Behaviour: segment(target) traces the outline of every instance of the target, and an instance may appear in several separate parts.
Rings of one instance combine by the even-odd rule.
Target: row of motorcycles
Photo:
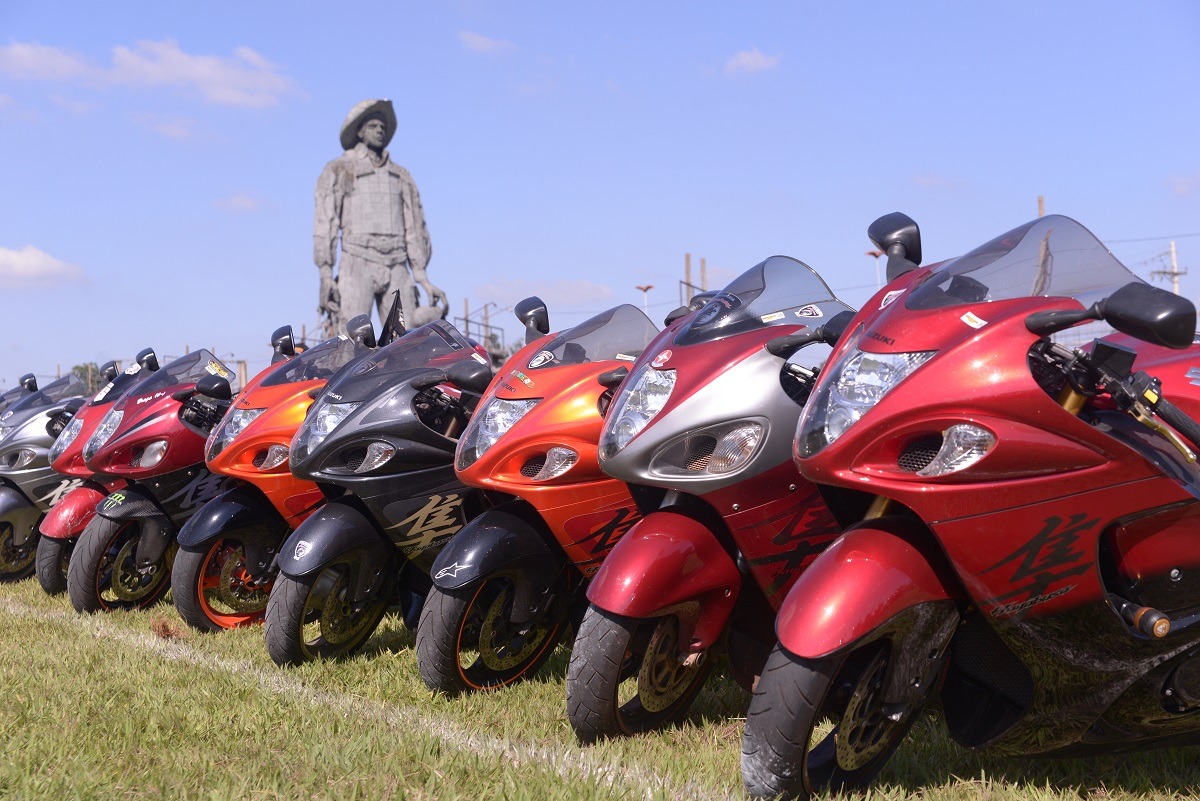
[[[419,672],[430,688],[448,695],[502,688],[537,672],[564,638],[574,637],[566,680],[568,721],[581,742],[645,732],[682,720],[719,658],[752,695],[742,743],[742,776],[751,795],[796,797],[868,786],[925,708],[938,708],[952,738],[971,748],[1002,755],[1070,755],[1195,740],[1200,733],[1200,489],[1200,357],[1193,304],[1137,279],[1081,224],[1059,215],[1035,219],[957,258],[923,267],[917,223],[897,212],[874,221],[867,235],[887,257],[888,284],[855,313],[804,263],[777,255],[668,315],[662,331],[638,308],[623,304],[557,334],[537,297],[517,305],[527,344],[495,372],[484,350],[443,320],[407,332],[391,315],[378,339],[368,317],[352,320],[345,334],[298,353],[289,327],[274,332],[272,364],[235,395],[227,366],[203,349],[161,366],[149,348],[87,400],[73,376],[40,389],[30,376],[0,399],[0,569],[7,580],[31,575],[82,612],[144,608],[170,595],[183,620],[203,632],[261,623],[270,657],[282,666],[345,655],[361,647],[391,608],[415,631]]]

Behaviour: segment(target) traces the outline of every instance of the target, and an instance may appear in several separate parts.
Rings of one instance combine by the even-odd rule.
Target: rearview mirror
[[[19,380],[19,384],[25,388],[28,392],[36,392],[38,389],[38,384],[35,375],[31,373],[29,373],[22,376]]]
[[[99,370],[102,379],[104,383],[112,382],[117,376],[119,372],[115,361],[110,360],[102,365]]]
[[[446,378],[456,386],[472,394],[481,395],[485,392],[493,377],[493,373],[489,364],[481,363],[475,359],[467,359],[454,363],[445,369]]]
[[[273,351],[272,364],[288,359],[296,354],[293,330],[289,324],[276,329],[272,334],[270,342]]]
[[[160,366],[155,351],[151,348],[145,348],[136,355],[135,360],[141,367],[149,372],[153,372],[158,370]]]
[[[893,212],[877,219],[868,228],[867,234],[871,242],[888,256],[886,275],[889,282],[919,266],[922,258],[921,238],[919,228],[916,222],[902,212]]]
[[[547,306],[541,299],[534,295],[517,303],[514,309],[515,316],[526,326],[526,345],[551,331],[550,330]]]
[[[229,400],[233,397],[229,381],[219,376],[210,374],[202,377],[196,382],[195,389],[195,393],[217,400]]]
[[[346,326],[348,336],[353,340],[368,348],[375,348],[377,343],[373,326],[369,314],[360,314],[350,319]]]
[[[684,306],[680,306],[670,312],[664,319],[664,326],[668,326],[677,320],[691,313],[691,309],[686,305]]]
[[[1117,330],[1143,341],[1176,349],[1183,349],[1192,345],[1195,337],[1196,311],[1194,304],[1189,300],[1160,288],[1141,282],[1132,282],[1119,289],[1101,303],[1102,319]]]

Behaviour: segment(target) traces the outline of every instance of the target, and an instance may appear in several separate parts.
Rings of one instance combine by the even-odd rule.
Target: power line
[[[1107,243],[1112,244],[1132,243],[1164,240],[1185,238],[1200,237],[1200,232],[1190,233],[1139,238],[1125,239],[1116,239],[1106,240]]]

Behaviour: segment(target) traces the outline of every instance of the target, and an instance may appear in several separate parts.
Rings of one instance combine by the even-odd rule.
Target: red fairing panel
[[[928,545],[931,554],[916,544],[930,540],[921,522],[902,518],[866,522],[848,530],[803,572],[784,601],[777,618],[776,629],[780,644],[790,653],[808,659],[823,658],[856,642],[903,610],[920,603],[966,597],[940,552]]]
[[[106,498],[109,492],[99,484],[91,481],[87,481],[69,493],[46,514],[40,526],[40,533],[44,536],[55,539],[70,539],[80,536],[94,516],[97,505]]]
[[[690,602],[700,603],[689,650],[697,650],[710,646],[724,628],[740,588],[740,576],[735,564],[706,526],[684,514],[660,510],[642,518],[617,544],[605,560],[589,587],[587,597],[592,604],[614,614],[646,619]],[[683,615],[680,621],[685,624],[691,622],[691,615]]]

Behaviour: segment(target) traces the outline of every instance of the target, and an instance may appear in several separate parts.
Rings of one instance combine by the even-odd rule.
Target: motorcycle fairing
[[[96,514],[104,518],[115,521],[138,520],[160,517],[165,523],[169,521],[169,517],[156,497],[148,489],[137,484],[131,484],[126,487],[109,493],[96,506]]]
[[[359,570],[354,572],[361,585],[351,589],[354,601],[361,601],[382,571],[394,550],[372,518],[351,499],[334,499],[319,509],[290,534],[281,547],[278,558],[280,573],[291,578],[298,579],[317,574],[332,561],[352,551],[361,550],[363,564],[376,566],[376,570]]]
[[[66,494],[61,501],[53,506],[42,521],[39,528],[41,535],[53,539],[70,539],[80,536],[88,523],[95,515],[97,506],[108,496],[110,490],[94,480],[85,479]]]
[[[195,551],[203,550],[207,544],[220,537],[234,538],[241,543],[248,569],[255,575],[260,575],[270,566],[275,554],[275,548],[284,538],[290,529],[286,521],[257,487],[243,483],[213,498],[190,517],[180,530],[177,537],[180,547]]]

